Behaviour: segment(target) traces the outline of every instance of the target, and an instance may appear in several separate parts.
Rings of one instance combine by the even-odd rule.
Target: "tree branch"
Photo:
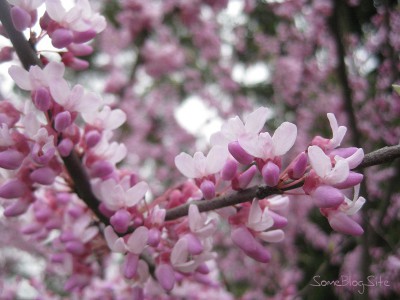
[[[281,194],[288,190],[292,190],[303,186],[304,182],[300,182],[297,184],[285,189],[279,189],[275,187],[257,186],[253,187],[237,192],[215,198],[211,200],[193,201],[166,211],[166,221],[170,221],[187,215],[190,204],[194,204],[198,206],[200,212],[205,212],[241,203],[251,201],[255,198],[262,199],[272,195]],[[375,151],[365,155],[363,160],[357,169],[362,169],[370,166],[377,165],[392,161],[400,157],[400,145],[387,147]]]

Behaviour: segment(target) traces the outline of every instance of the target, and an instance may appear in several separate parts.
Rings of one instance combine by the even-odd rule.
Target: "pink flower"
[[[265,107],[261,107],[256,110],[244,118],[244,122],[237,116],[228,120],[223,126],[222,124],[221,131],[216,133],[211,136],[211,141],[210,141],[212,145],[225,145],[225,146],[231,142],[238,141],[239,139],[250,138],[256,136],[261,130],[265,124],[266,120],[270,117],[271,114],[269,109]]]
[[[107,226],[104,230],[104,235],[108,246],[112,252],[123,253],[127,252],[126,251],[126,245],[124,240],[122,237],[118,237],[111,226]]]
[[[98,33],[105,29],[106,25],[105,18],[97,13],[93,12],[88,1],[86,0],[77,0],[76,4],[68,11],[66,11],[62,4],[61,0],[46,0],[46,10],[51,19],[52,19],[58,23],[62,26],[69,29],[80,32],[84,32],[89,30],[93,30]]]
[[[137,204],[144,196],[148,190],[148,186],[146,182],[142,181],[131,187],[130,182],[129,176],[126,176],[118,182],[111,178],[107,180],[95,184],[95,192],[107,207],[107,208],[111,210],[116,211],[121,208],[128,208],[133,206]]]
[[[214,219],[210,220],[208,219],[206,214],[201,214],[198,209],[197,205],[193,204],[192,203],[189,207],[188,215],[189,225],[190,231],[197,236],[202,239],[209,237],[214,233],[216,229]]]
[[[284,232],[280,229],[271,230],[267,231],[269,229],[274,225],[274,220],[269,212],[268,206],[262,210],[257,199],[254,199],[251,206],[246,226],[256,232],[256,236],[265,241],[270,242],[281,242],[284,238]]]
[[[215,146],[211,148],[206,158],[202,152],[196,152],[193,157],[188,154],[183,152],[176,156],[175,160],[175,164],[179,171],[185,176],[189,178],[202,178],[216,173],[222,170],[226,161],[228,154],[225,147],[220,146]]]
[[[243,149],[247,152],[255,157],[263,159],[264,161],[269,159],[273,160],[276,157],[281,156],[287,153],[294,144],[297,134],[297,127],[292,123],[288,122],[284,122],[278,127],[272,137],[270,135],[268,132],[261,133],[257,136],[249,137],[248,136],[239,138],[239,142]]]
[[[316,146],[310,146],[308,149],[308,155],[311,166],[322,182],[331,185],[343,182],[349,175],[349,165],[346,159],[340,159],[336,162],[334,167],[332,167],[332,163],[330,157],[326,155],[320,147]]]

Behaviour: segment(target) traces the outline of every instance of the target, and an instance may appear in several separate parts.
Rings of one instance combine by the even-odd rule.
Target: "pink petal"
[[[251,133],[258,134],[264,126],[264,125],[266,121],[270,115],[270,110],[265,107],[261,107],[256,110],[248,115],[245,119],[245,126],[246,132]]]
[[[274,150],[274,155],[279,156],[283,155],[283,154],[287,153],[294,144],[297,136],[297,128],[295,124],[288,122],[284,122],[277,128],[273,136],[272,137],[273,146]]]
[[[10,76],[11,76],[14,81],[21,89],[28,90],[32,90],[32,87],[29,75],[29,73],[19,66],[11,66],[8,71]]]
[[[337,161],[334,167],[325,178],[324,182],[331,184],[341,183],[347,179],[349,175],[349,167],[347,161],[344,159],[340,159],[342,160]]]
[[[327,173],[332,169],[331,161],[329,157],[325,154],[321,148],[317,146],[310,146],[308,149],[308,153],[309,161],[312,167],[319,177],[324,178]]]
[[[194,161],[192,157],[188,154],[183,152],[176,156],[175,159],[175,164],[178,170],[185,176],[189,178],[196,178],[197,173],[195,169]]]
[[[188,257],[189,252],[188,251],[188,240],[184,238],[180,238],[174,246],[171,252],[170,259],[172,265],[177,265],[186,262]]]
[[[279,242],[283,240],[285,235],[283,231],[279,229],[277,229],[275,230],[267,231],[259,233],[258,235],[260,238],[261,239],[267,242],[275,243]]]
[[[148,239],[148,228],[144,226],[139,226],[141,227],[136,228],[134,232],[132,233],[127,242],[127,247],[129,251],[135,254],[139,255],[143,250],[146,247]]]
[[[223,167],[228,157],[228,152],[226,148],[221,146],[215,146],[213,147],[212,147],[206,158],[206,171],[207,175],[210,174],[214,174],[222,170]]]
[[[164,290],[169,291],[173,289],[175,282],[175,273],[172,267],[168,264],[161,264],[156,267],[156,269],[155,274],[158,281]]]
[[[144,196],[148,190],[149,188],[147,183],[143,181],[141,181],[131,188],[126,192],[127,194],[126,206],[129,207],[130,207],[138,203]]]
[[[363,234],[364,231],[360,225],[343,212],[333,212],[328,216],[328,220],[330,225],[335,231],[346,234],[355,236],[359,236]]]

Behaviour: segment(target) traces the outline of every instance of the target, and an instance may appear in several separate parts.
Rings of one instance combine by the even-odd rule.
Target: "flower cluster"
[[[88,0],[77,0],[77,2],[71,9],[66,10],[60,0],[9,0],[7,1],[14,6],[11,9],[11,17],[15,28],[19,31],[23,31],[26,29],[32,29],[37,22],[40,26],[41,30],[40,34],[34,37],[33,42],[38,42],[47,35],[51,39],[51,43],[56,49],[60,49],[59,53],[61,60],[65,65],[77,70],[85,70],[88,66],[88,62],[77,57],[86,56],[92,53],[94,49],[86,43],[91,41],[97,34],[105,29],[106,25],[105,18],[97,13],[93,12]],[[38,8],[44,4],[47,12],[38,21]],[[42,56],[42,60],[48,60]]]

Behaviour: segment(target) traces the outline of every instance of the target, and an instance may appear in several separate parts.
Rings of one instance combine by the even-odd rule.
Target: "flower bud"
[[[280,169],[276,164],[270,161],[268,161],[263,167],[261,172],[265,183],[266,183],[267,186],[273,187],[277,185],[279,181]]]
[[[64,157],[68,156],[71,152],[74,146],[73,142],[68,138],[64,138],[58,145],[57,148],[61,156]]]
[[[85,140],[87,147],[91,148],[92,147],[93,147],[99,142],[101,138],[101,134],[96,130],[91,130],[85,134]]]
[[[249,154],[240,146],[239,142],[235,141],[228,144],[228,149],[232,156],[240,163],[246,165],[250,164],[253,160],[253,157]]]
[[[130,223],[132,219],[132,217],[130,213],[124,209],[120,209],[110,218],[110,222],[116,232],[121,233],[125,233],[128,229]]]
[[[161,239],[161,231],[156,228],[151,228],[148,233],[148,242],[147,242],[149,246],[156,247],[159,243]]]
[[[200,185],[200,190],[202,191],[203,195],[206,200],[209,200],[215,197],[215,187],[214,183],[208,180],[203,180],[201,184]]]
[[[221,175],[222,179],[228,181],[232,180],[235,176],[238,168],[238,165],[236,161],[230,159],[228,160],[227,160],[221,172]]]
[[[316,189],[311,195],[313,199],[315,204],[320,208],[331,208],[336,207],[342,203],[343,203],[344,199],[344,197],[342,193],[337,189],[331,186],[326,185],[322,185],[316,188]]]
[[[346,214],[342,212],[338,211],[337,211],[330,213],[328,216],[328,220],[330,225],[335,231],[346,234],[355,236],[359,236],[363,234],[364,231],[360,225]]]
[[[126,279],[132,279],[137,273],[138,264],[139,260],[139,256],[135,254],[131,253],[128,253],[125,257],[123,265],[123,273]]]
[[[252,180],[257,172],[257,167],[253,165],[248,169],[235,178],[234,179],[232,183],[232,188],[235,190],[245,189]]]
[[[56,48],[63,48],[71,44],[73,40],[73,35],[72,31],[64,28],[58,28],[60,29],[56,29],[51,35],[51,39],[52,45]]]
[[[301,152],[294,160],[291,164],[288,171],[288,174],[291,179],[297,179],[301,178],[304,174],[306,170],[308,161],[308,159],[307,155],[303,152]]]
[[[27,186],[21,180],[17,179],[10,179],[3,183],[0,187],[0,197],[8,199],[17,198],[21,197],[25,194],[27,190]]]
[[[26,200],[28,199],[19,198],[10,205],[5,208],[4,212],[4,216],[7,217],[13,217],[21,215],[25,213],[28,209],[30,205],[30,201]]]
[[[185,235],[185,240],[186,238],[188,248],[188,252],[193,255],[197,255],[201,253],[203,250],[203,245],[202,245],[200,240],[194,235],[189,233],[190,234]]]
[[[363,174],[358,173],[350,171],[349,175],[346,180],[340,183],[334,185],[335,188],[342,189],[346,189],[357,185],[360,184],[363,179]]]
[[[47,111],[51,106],[51,97],[49,92],[46,88],[42,87],[39,87],[35,92],[34,94],[33,101],[35,105],[39,110],[43,111]]]
[[[274,221],[273,226],[272,228],[277,229],[284,228],[288,223],[288,222],[287,218],[284,217],[274,212],[275,211],[268,210],[268,215],[270,215]]]
[[[209,274],[210,270],[207,265],[206,263],[203,263],[201,264],[197,267],[196,272],[198,272],[202,274]]]
[[[69,111],[64,111],[57,114],[54,120],[54,128],[59,132],[63,131],[64,130],[69,126],[71,125],[72,120],[71,115]]]
[[[22,31],[30,27],[31,23],[31,16],[28,12],[21,8],[17,6],[15,6],[11,8],[10,12],[12,21],[16,30],[18,31]]]
[[[270,253],[257,241],[247,228],[243,226],[240,226],[231,231],[231,235],[232,241],[240,248],[249,256],[257,261],[265,263],[270,261],[271,257]]]
[[[7,150],[0,152],[0,168],[6,169],[9,170],[13,170],[18,169],[21,165],[24,158],[24,155],[20,152],[14,149],[7,149]]]
[[[73,55],[78,56],[83,56],[90,55],[93,51],[93,47],[89,46],[91,45],[83,44],[70,44],[67,48]]]
[[[89,29],[89,30],[82,32],[74,32],[73,37],[73,42],[79,44],[87,42],[93,39],[96,35],[96,31],[92,30],[94,29]]]
[[[29,176],[32,181],[43,185],[49,185],[53,183],[56,176],[56,174],[53,169],[52,169],[48,167],[43,167],[35,170]]]
[[[90,168],[90,172],[92,177],[97,177],[104,178],[111,174],[114,170],[114,167],[110,162],[101,160],[100,161],[96,161]]]
[[[82,255],[85,251],[85,247],[83,243],[82,242],[77,240],[73,240],[66,243],[66,250],[72,254],[78,255]]]
[[[161,264],[157,266],[155,271],[155,275],[162,288],[167,291],[171,291],[174,286],[175,282],[175,273],[171,265],[167,264]]]

